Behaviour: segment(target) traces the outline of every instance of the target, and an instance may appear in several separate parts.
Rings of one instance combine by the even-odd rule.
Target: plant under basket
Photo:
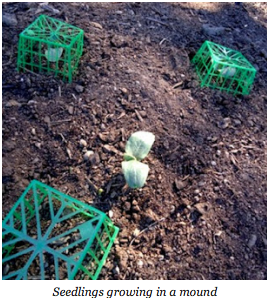
[[[37,72],[53,73],[56,75],[61,75],[63,79],[72,82],[73,75],[78,66],[79,61],[82,54],[84,33],[82,29],[63,22],[45,15],[41,15],[19,35],[18,57],[17,64],[18,70]]]
[[[239,52],[209,41],[205,41],[194,57],[192,62],[195,66],[196,71],[200,79],[202,88],[204,86],[212,88],[216,88],[222,91],[236,95],[237,94],[248,95],[252,87],[256,74],[256,70],[246,58]]]

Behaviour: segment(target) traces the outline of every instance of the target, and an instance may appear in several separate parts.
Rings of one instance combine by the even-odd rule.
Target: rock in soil
[[[87,150],[89,151],[86,151],[83,157],[84,159],[84,161],[88,161],[94,154],[95,153],[91,150]]]
[[[15,14],[3,13],[2,18],[2,23],[7,26],[15,27],[18,23],[17,18]]]
[[[207,24],[203,24],[202,28],[203,28],[204,33],[205,33],[211,36],[220,35],[224,33],[225,32],[225,28],[221,26],[218,27]]]
[[[75,89],[78,93],[82,93],[84,91],[84,87],[80,85],[76,85],[75,88]]]

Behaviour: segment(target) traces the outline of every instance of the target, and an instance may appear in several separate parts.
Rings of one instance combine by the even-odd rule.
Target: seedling
[[[142,188],[144,185],[148,176],[149,168],[148,166],[140,161],[145,158],[148,154],[155,140],[155,136],[152,133],[143,131],[139,131],[132,134],[128,141],[127,140],[126,147],[124,156],[124,160],[122,163],[122,168],[125,179],[130,188]]]

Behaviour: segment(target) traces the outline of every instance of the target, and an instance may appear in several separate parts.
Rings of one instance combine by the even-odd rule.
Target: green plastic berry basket
[[[26,189],[2,223],[2,279],[93,279],[97,279],[117,235],[119,230],[104,213],[92,207],[54,189],[38,181],[33,180]]]
[[[77,69],[80,58],[82,54],[84,33],[82,29],[60,21],[45,15],[40,15],[37,19],[22,32],[19,36],[18,54],[17,65],[18,70],[26,71],[52,73],[63,76],[63,80],[71,82],[75,71]]]
[[[246,58],[239,52],[209,41],[205,41],[194,57],[192,62],[195,66],[196,70],[201,82],[201,87],[205,86],[218,89],[234,95],[240,94],[243,95],[248,95],[251,90],[256,74],[256,70]]]

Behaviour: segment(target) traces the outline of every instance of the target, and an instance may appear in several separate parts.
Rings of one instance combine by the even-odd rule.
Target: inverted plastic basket
[[[2,223],[2,253],[3,279],[97,279],[119,230],[104,213],[92,207],[54,189],[38,181],[33,180],[11,210]]]
[[[211,88],[215,88],[228,93],[235,94],[248,95],[252,87],[256,74],[256,70],[246,58],[239,52],[209,41],[205,41],[194,57],[192,62],[195,66],[195,68],[201,82],[201,87],[206,86]]]
[[[41,14],[37,19],[19,34],[18,57],[17,64],[18,70],[36,72],[53,73],[56,75],[61,75],[64,80],[72,81],[73,75],[78,66],[79,61],[82,54],[84,33],[82,29],[56,19]]]

